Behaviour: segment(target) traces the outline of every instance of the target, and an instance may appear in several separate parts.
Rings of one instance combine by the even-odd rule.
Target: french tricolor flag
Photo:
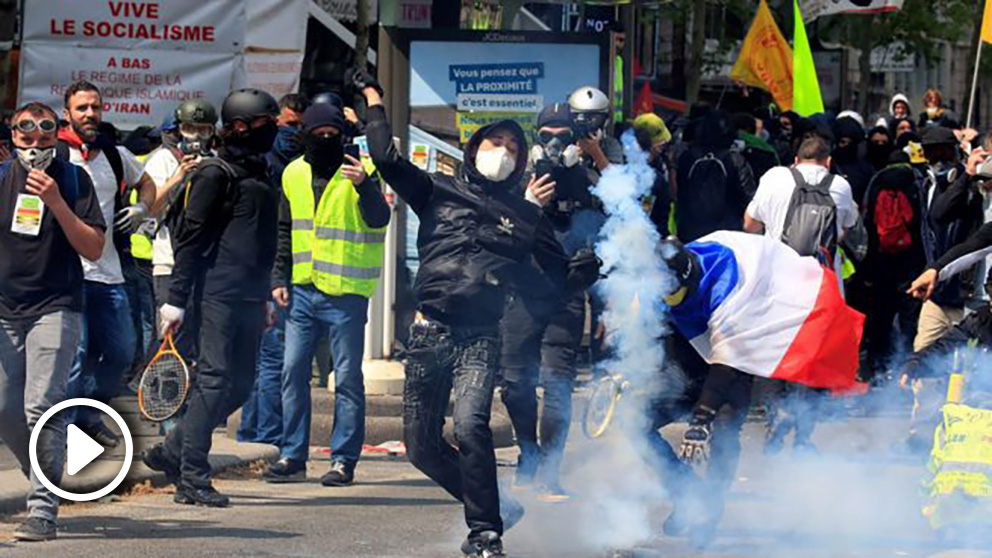
[[[810,387],[846,391],[855,388],[864,316],[847,306],[840,292],[836,273],[824,268],[813,258],[799,256],[793,249],[774,239],[740,232],[719,231],[685,246],[697,255],[703,271],[699,290],[671,310],[676,326],[708,363],[723,364],[753,375],[796,382]]]

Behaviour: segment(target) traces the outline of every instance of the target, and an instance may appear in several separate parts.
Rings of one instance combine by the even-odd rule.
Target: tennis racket
[[[154,421],[164,421],[177,413],[184,403],[188,392],[190,380],[188,367],[175,348],[171,332],[166,334],[160,348],[143,372],[138,389],[138,399],[140,412],[148,419]]]

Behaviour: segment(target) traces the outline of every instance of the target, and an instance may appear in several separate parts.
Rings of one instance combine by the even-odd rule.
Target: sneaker
[[[332,461],[330,470],[321,477],[321,483],[323,486],[334,487],[348,486],[354,483],[354,466],[345,463],[341,461]]]
[[[536,499],[539,501],[549,503],[560,503],[568,501],[571,497],[571,495],[557,483],[548,483],[548,484],[540,487],[537,492]]]
[[[99,420],[90,424],[77,424],[76,426],[98,443],[105,448],[114,448],[118,446],[120,442],[120,438],[101,421],[103,420]]]
[[[180,465],[171,459],[167,454],[162,444],[158,444],[145,451],[142,460],[147,467],[155,471],[163,473],[170,484],[178,484],[180,476]]]
[[[461,550],[465,556],[475,558],[504,558],[508,555],[504,553],[500,536],[495,531],[485,531],[476,536],[465,540],[461,546]]]
[[[36,517],[29,517],[14,531],[13,535],[15,540],[23,542],[37,542],[50,541],[56,539],[57,535],[56,522],[44,518]]]
[[[268,467],[262,474],[263,480],[269,483],[283,483],[300,482],[306,480],[306,462],[286,458],[282,458]]]
[[[175,503],[187,505],[191,505],[216,508],[225,508],[230,506],[230,501],[228,497],[220,493],[212,486],[198,487],[191,486],[181,482],[176,488],[174,499]]]

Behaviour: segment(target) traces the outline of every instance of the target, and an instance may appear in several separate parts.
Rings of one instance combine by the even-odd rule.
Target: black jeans
[[[913,350],[913,341],[916,336],[921,304],[905,293],[907,285],[881,282],[863,286],[866,296],[866,318],[861,349],[861,374],[864,379],[869,380],[891,368],[902,366],[901,362],[893,362],[895,358],[906,358]],[[893,325],[894,321],[899,327],[899,332],[897,337]]]
[[[485,531],[503,532],[497,477],[497,469],[490,420],[499,350],[498,328],[458,329],[431,322],[412,326],[405,368],[404,403],[404,432],[409,461],[464,505],[466,522],[473,537]],[[453,423],[458,450],[448,444],[442,435],[445,417],[453,389],[454,393]]]
[[[253,387],[256,371],[256,362],[260,341],[265,325],[265,307],[263,302],[203,300],[200,306],[202,320],[199,361],[184,415],[174,429],[169,432],[164,443],[166,451],[170,458],[181,464],[182,482],[190,486],[201,487],[210,485],[211,471],[207,457],[211,448],[213,430],[245,402]]]
[[[572,417],[572,396],[576,373],[576,363],[581,344],[585,314],[585,292],[579,292],[562,305],[551,308],[541,308],[520,297],[510,297],[501,325],[501,375],[502,399],[508,410],[521,451],[518,467],[519,474],[525,477],[534,475],[539,466],[541,471],[541,482],[553,486],[558,484],[561,462]],[[538,441],[538,405],[536,390],[539,384],[544,388],[544,408],[540,420],[540,445]]]
[[[701,381],[690,382],[681,394],[665,394],[653,402],[648,430],[644,433],[656,463],[660,468],[659,474],[676,506],[692,500],[704,506],[706,517],[695,519],[717,523],[724,512],[726,495],[733,482],[741,451],[740,433],[750,407],[752,376],[725,365],[707,365],[695,353],[689,354],[684,349],[670,352],[670,356],[679,356],[678,360],[691,360],[695,362],[679,362],[683,370],[697,370],[705,365],[709,370]],[[669,424],[681,420],[696,407],[702,405],[717,410],[718,414],[711,428],[710,457],[704,476],[700,479],[688,465],[681,461],[672,447],[661,435],[659,430]]]

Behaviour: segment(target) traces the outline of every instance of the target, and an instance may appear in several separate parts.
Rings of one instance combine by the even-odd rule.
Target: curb
[[[214,474],[262,459],[268,461],[275,461],[278,457],[278,451],[276,447],[259,444],[237,444],[230,441],[221,433],[214,433],[214,450],[220,452],[210,454],[209,461]],[[29,484],[18,468],[0,472],[0,487],[5,487],[0,492],[0,515],[12,515],[25,510]],[[113,494],[119,494],[133,487],[149,480],[154,487],[166,486],[167,482],[164,474],[152,471],[141,462],[141,451],[136,447],[131,467],[127,476]],[[106,485],[107,477],[101,477],[71,483],[71,491],[82,493],[94,491]],[[119,466],[109,474],[114,477],[119,470]],[[70,505],[73,503],[63,501],[63,505]],[[115,461],[104,461],[111,464]]]

